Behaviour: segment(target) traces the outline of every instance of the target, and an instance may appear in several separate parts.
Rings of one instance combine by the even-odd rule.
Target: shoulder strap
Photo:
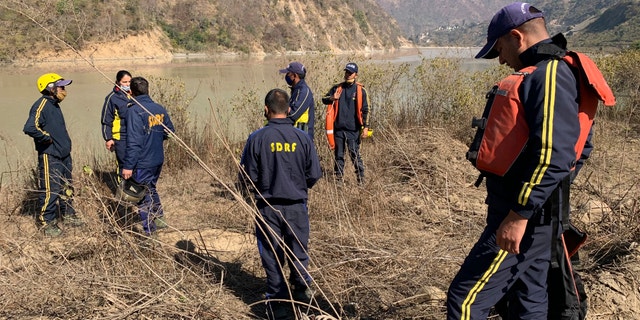
[[[594,61],[584,54],[572,51],[567,51],[567,55],[563,58],[569,65],[580,70],[581,81],[584,81],[585,85],[593,91],[599,100],[601,100],[605,106],[614,106],[616,102],[615,97],[612,91]]]

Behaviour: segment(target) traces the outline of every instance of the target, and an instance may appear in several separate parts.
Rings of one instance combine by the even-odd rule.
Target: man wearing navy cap
[[[507,319],[548,319],[547,275],[551,261],[552,242],[559,236],[552,225],[552,216],[557,214],[557,208],[568,205],[568,200],[562,196],[569,186],[569,176],[576,163],[575,145],[580,134],[577,81],[569,66],[562,59],[566,52],[566,41],[562,35],[550,38],[546,28],[543,12],[527,3],[515,2],[500,9],[494,16],[488,28],[487,42],[475,58],[498,59],[501,64],[505,64],[518,71],[528,67],[528,72],[514,73],[500,82],[490,93],[490,111],[487,124],[495,118],[492,111],[514,107],[524,113],[526,128],[520,131],[525,144],[514,152],[512,161],[503,174],[485,174],[486,180],[488,213],[486,226],[478,241],[471,250],[449,287],[447,298],[447,319],[487,319],[490,311],[503,297],[508,301]],[[485,140],[488,133],[505,136],[499,129],[486,124],[482,138],[489,151],[501,142]],[[517,86],[503,87],[508,81],[515,79],[521,83]],[[523,129],[525,123],[514,123],[515,128]],[[495,154],[504,159],[504,154]]]
[[[368,122],[369,104],[367,93],[363,85],[356,81],[358,73],[358,67],[356,63],[348,62],[344,69],[344,81],[333,86],[322,99],[323,104],[327,105],[326,127],[328,140],[330,149],[334,150],[335,161],[334,166],[334,172],[338,186],[343,185],[345,145],[354,166],[358,184],[363,185],[365,181],[365,168],[360,153],[361,138],[367,137],[369,126]]]
[[[289,64],[286,69],[282,69],[278,72],[285,74],[285,80],[287,85],[291,87],[289,105],[291,109],[288,117],[294,121],[294,126],[308,133],[308,134],[312,140],[314,139],[315,105],[312,91],[307,84],[305,80],[306,74],[306,68],[302,63],[295,61]]]

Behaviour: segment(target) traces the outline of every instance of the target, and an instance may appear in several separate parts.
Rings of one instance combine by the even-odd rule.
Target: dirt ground
[[[125,223],[109,188],[109,175],[96,169],[92,175],[76,172],[77,204],[88,225],[80,228],[63,227],[66,235],[55,239],[44,238],[37,230],[32,220],[33,199],[25,189],[3,189],[1,194],[0,283],[0,319],[258,319],[263,317],[264,272],[261,267],[254,237],[252,211],[234,195],[232,168],[210,163],[212,176],[199,167],[178,170],[167,168],[160,181],[160,190],[170,226],[151,245],[139,236],[137,222]],[[363,155],[370,173],[366,188],[356,188],[354,178],[347,175],[347,187],[340,189],[326,176],[311,192],[311,272],[315,280],[315,308],[298,319],[327,319],[340,317],[344,319],[443,319],[446,287],[483,227],[484,211],[484,189],[471,186],[477,174],[463,158],[466,146],[439,128],[424,128],[377,138],[364,142]],[[589,319],[636,319],[640,313],[640,251],[638,231],[636,169],[625,165],[638,162],[640,141],[619,133],[608,136],[576,181],[573,204],[576,223],[590,233],[590,240],[582,251],[583,263],[582,272],[589,296]],[[328,153],[321,150],[324,170],[329,170]]]

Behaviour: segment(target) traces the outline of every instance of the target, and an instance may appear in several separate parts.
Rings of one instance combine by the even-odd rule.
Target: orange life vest
[[[326,133],[330,149],[333,150],[335,149],[334,129],[334,123],[337,117],[338,111],[338,100],[334,100],[332,104],[327,105],[326,121]],[[356,107],[357,117],[359,121],[358,125],[362,126],[363,124],[362,108],[363,104],[363,97],[362,92],[363,84],[356,82]],[[338,85],[335,92],[339,95],[342,93],[342,85]]]
[[[472,126],[479,128],[466,157],[481,171],[503,176],[507,173],[526,145],[529,134],[529,130],[525,117],[524,107],[519,98],[518,89],[524,78],[535,70],[536,66],[530,66],[508,76],[497,84],[488,95],[489,100],[485,109],[482,119],[474,119]],[[614,95],[600,71],[592,60],[582,53],[568,51],[563,59],[573,70],[577,70],[577,77],[579,97],[579,110],[578,117],[580,124],[580,134],[575,145],[576,161],[580,157],[592,126],[599,100],[606,106],[615,106],[615,99]]]

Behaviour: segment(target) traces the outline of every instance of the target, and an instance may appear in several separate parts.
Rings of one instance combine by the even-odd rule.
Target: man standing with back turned
[[[156,186],[158,180],[161,173],[164,160],[164,148],[163,141],[169,137],[169,131],[174,132],[174,126],[165,108],[152,100],[149,95],[149,82],[143,77],[133,77],[131,81],[131,92],[136,102],[127,112],[126,123],[127,127],[126,148],[122,174],[124,179],[132,178],[137,182],[146,186],[147,192],[144,197],[138,204],[138,210],[145,234],[149,236],[154,235],[156,229],[167,227],[164,217],[164,212]]]
[[[264,112],[269,124],[250,135],[243,151],[240,164],[242,168],[239,179],[244,188],[253,192],[260,215],[257,217],[256,234],[260,256],[267,276],[267,314],[270,319],[287,319],[289,315],[289,304],[270,300],[275,299],[290,299],[309,304],[312,297],[309,287],[311,278],[307,270],[309,261],[308,244],[310,228],[307,203],[309,190],[320,178],[322,174],[318,156],[313,143],[308,135],[292,126],[293,120],[287,117],[289,111],[288,94],[280,89],[273,89],[266,94]],[[290,292],[283,272],[285,261],[290,270],[289,281],[292,287]]]
[[[506,296],[509,301],[509,319],[548,319],[547,275],[551,261],[552,243],[560,238],[557,224],[559,220],[557,208],[568,207],[568,193],[570,174],[575,166],[578,154],[586,152],[580,145],[585,145],[590,124],[585,131],[578,116],[579,110],[578,81],[567,61],[563,59],[567,54],[566,41],[561,34],[550,38],[547,32],[543,12],[527,3],[516,2],[504,7],[495,14],[488,28],[487,43],[475,57],[489,59],[498,58],[501,64],[505,64],[517,71],[497,84],[488,96],[490,110],[483,128],[482,144],[489,153],[507,164],[499,168],[498,162],[485,160],[482,148],[466,155],[486,177],[488,214],[486,219],[487,225],[450,285],[447,300],[447,319],[487,319],[490,309]],[[519,136],[517,145],[505,152],[496,152],[507,138],[494,119],[501,114],[499,110],[513,110],[518,117],[509,130]]]

